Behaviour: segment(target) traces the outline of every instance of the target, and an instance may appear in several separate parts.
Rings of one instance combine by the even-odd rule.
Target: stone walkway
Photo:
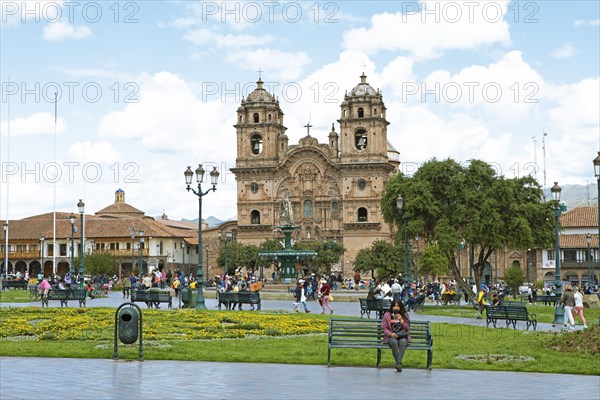
[[[0,362],[0,396],[3,400],[26,399],[186,399],[196,398],[217,399],[387,399],[405,398],[426,399],[538,399],[595,399],[600,391],[600,377],[571,375],[483,371],[405,369],[401,374],[391,368],[379,369],[375,368],[331,367],[310,365],[254,364],[171,361],[117,361],[97,359],[11,358],[1,357]]]

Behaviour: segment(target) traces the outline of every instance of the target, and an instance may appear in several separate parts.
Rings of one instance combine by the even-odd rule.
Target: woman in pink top
[[[331,289],[326,280],[322,279],[324,280],[321,281],[322,285],[319,292],[322,296],[321,300],[322,310],[322,314],[325,314],[325,310],[326,306],[330,311],[330,314],[333,314],[334,311],[329,302],[329,298],[330,292]]]
[[[45,277],[39,285],[38,288],[39,293],[43,296],[46,296],[51,288],[51,286],[47,280]]]

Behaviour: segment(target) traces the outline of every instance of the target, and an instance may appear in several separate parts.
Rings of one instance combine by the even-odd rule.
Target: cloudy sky
[[[260,73],[268,89],[279,98],[291,145],[306,133],[304,126],[310,117],[313,136],[325,143],[331,124],[340,117],[339,104],[345,92],[357,84],[363,70],[372,86],[382,89],[389,119],[388,138],[399,151],[403,170],[409,174],[428,159],[451,157],[462,162],[475,158],[489,161],[506,177],[534,174],[543,185],[545,160],[547,185],[594,182],[592,162],[600,146],[599,2],[593,1],[428,1],[361,1],[259,2],[127,1],[117,2],[1,1],[0,70],[1,90],[1,149],[0,219],[16,219],[53,210],[72,212],[82,197],[90,214],[112,203],[116,189],[125,189],[127,202],[154,217],[164,212],[172,219],[197,217],[197,198],[185,190],[183,172],[188,165],[216,165],[222,174],[218,189],[204,198],[204,214],[224,219],[236,216],[236,181],[228,169],[235,165],[235,111],[241,99],[253,89]]]

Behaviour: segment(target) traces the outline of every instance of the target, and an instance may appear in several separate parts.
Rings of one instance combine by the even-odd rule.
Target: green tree
[[[448,260],[443,253],[437,244],[429,244],[424,250],[421,256],[419,266],[420,273],[424,274],[431,276],[429,277],[447,275],[450,271]]]
[[[84,274],[87,275],[104,274],[112,276],[112,275],[116,274],[118,267],[118,258],[109,252],[97,251],[84,254]],[[76,257],[74,263],[77,272],[80,264],[79,257]]]
[[[372,243],[371,248],[362,248],[357,254],[354,264],[354,269],[363,273],[369,273],[377,279],[386,279],[392,277],[396,277],[403,267],[403,248],[382,240],[377,240]]]
[[[456,261],[457,249],[462,239],[475,248],[475,258],[473,268],[476,286],[480,287],[483,270],[493,252],[506,246],[513,249],[541,248],[551,244],[553,236],[553,206],[544,202],[542,190],[537,182],[530,176],[509,179],[498,175],[492,166],[480,160],[472,160],[466,165],[462,165],[451,159],[440,161],[434,159],[424,163],[411,178],[399,174],[392,176],[387,183],[381,201],[385,221],[399,227],[398,235],[403,235],[403,221],[396,207],[396,199],[399,194],[404,198],[404,210],[409,217],[407,229],[410,237],[420,234],[428,244],[436,243],[447,260],[457,282],[471,297],[475,296],[469,284],[462,277]]]
[[[298,241],[293,244],[293,249],[298,250],[311,250],[316,252],[317,256],[312,259],[299,260],[303,265],[307,266],[316,273],[323,274],[330,272],[332,264],[339,262],[340,259],[345,250],[344,246],[339,243],[331,241]]]
[[[519,266],[514,265],[509,268],[505,270],[503,279],[509,287],[514,297],[518,294],[518,289],[524,282],[524,277],[523,272]]]

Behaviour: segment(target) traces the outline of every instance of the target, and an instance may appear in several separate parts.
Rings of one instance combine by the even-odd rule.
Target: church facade
[[[230,170],[235,174],[237,183],[237,224],[235,235],[237,240],[244,243],[259,244],[267,239],[283,237],[276,227],[290,223],[298,227],[292,236],[295,241],[337,241],[346,247],[341,263],[332,269],[347,276],[352,274],[355,256],[360,249],[368,247],[375,240],[392,240],[390,226],[383,221],[380,203],[381,195],[390,176],[399,170],[399,154],[388,141],[386,111],[381,92],[368,84],[364,73],[358,84],[346,94],[341,105],[337,131],[334,123],[328,135],[328,143],[321,143],[310,135],[310,124],[306,125],[307,133],[297,144],[289,144],[284,123],[284,114],[274,96],[264,89],[262,80],[258,80],[256,89],[243,100],[237,110],[236,136],[237,142],[236,166]]]

